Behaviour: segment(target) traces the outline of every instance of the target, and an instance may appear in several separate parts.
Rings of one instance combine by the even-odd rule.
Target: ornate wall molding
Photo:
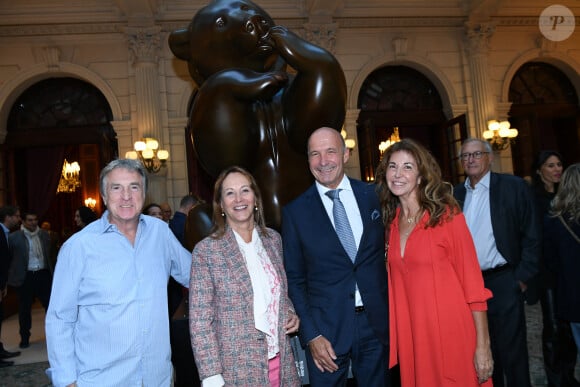
[[[157,26],[152,26],[150,27],[140,28],[128,27],[126,30],[132,62],[135,63],[144,62],[157,63],[161,47],[161,27]]]
[[[307,40],[323,48],[332,53],[335,53],[336,37],[336,33],[339,26],[335,23],[328,23],[320,24],[308,23],[304,23],[304,33],[306,40]]]

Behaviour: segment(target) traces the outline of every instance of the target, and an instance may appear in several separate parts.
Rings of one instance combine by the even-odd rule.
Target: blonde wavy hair
[[[561,178],[558,190],[552,202],[550,214],[554,217],[561,216],[571,222],[580,223],[580,163],[575,163],[566,168]]]

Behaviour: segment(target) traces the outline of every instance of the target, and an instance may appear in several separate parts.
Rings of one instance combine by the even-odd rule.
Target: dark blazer
[[[492,226],[497,249],[514,269],[515,279],[526,283],[533,278],[538,271],[538,264],[541,251],[541,242],[540,223],[536,214],[535,203],[528,185],[524,180],[516,176],[491,172],[490,181],[490,209]],[[463,209],[466,193],[466,189],[463,182],[455,187],[454,192],[455,197]]]
[[[6,287],[10,262],[10,258],[8,244],[4,231],[4,229],[0,227],[0,292]]]
[[[559,318],[567,321],[580,322],[580,283],[578,279],[580,275],[580,245],[565,227],[558,218],[547,216],[544,219],[543,250],[545,263],[549,270],[557,273],[557,287],[556,296],[557,314]],[[576,235],[580,236],[580,224],[576,223],[572,223],[568,221],[567,223]]]
[[[341,244],[316,188],[314,184],[299,197],[283,208],[282,217],[282,231],[284,250],[284,260],[288,279],[289,295],[301,320],[300,339],[304,346],[315,337],[322,335],[330,341],[336,353],[345,353],[351,348],[355,317],[355,282],[357,283],[370,323],[378,338],[383,344],[388,345],[388,309],[387,286],[384,245],[384,229],[380,213],[380,205],[374,186],[350,178],[350,183],[357,201],[364,228],[355,262],[352,262]]]
[[[21,286],[24,282],[28,268],[29,252],[29,242],[22,230],[18,230],[10,234],[10,252],[12,259],[12,261],[10,265],[8,283],[12,286],[17,287]],[[40,239],[45,262],[45,268],[49,270],[52,275],[54,271],[53,264],[50,259],[51,255],[51,242],[49,234],[41,228],[38,235]]]

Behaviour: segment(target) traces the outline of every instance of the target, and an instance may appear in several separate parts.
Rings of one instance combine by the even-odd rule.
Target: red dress
[[[479,386],[474,364],[476,334],[472,311],[487,311],[487,299],[491,298],[491,292],[485,288],[472,239],[462,214],[455,215],[452,220],[437,226],[424,229],[429,214],[424,214],[407,239],[404,256],[401,256],[399,225],[399,208],[390,229],[388,253],[388,270],[390,313],[390,366],[400,363],[402,387],[436,387],[455,386],[460,387]],[[483,386],[493,386],[490,378]]]

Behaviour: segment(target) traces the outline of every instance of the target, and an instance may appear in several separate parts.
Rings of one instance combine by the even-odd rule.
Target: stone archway
[[[455,174],[449,155],[453,154],[454,150],[450,148],[450,140],[446,132],[448,119],[445,114],[442,99],[436,86],[422,73],[410,67],[401,65],[389,65],[380,68],[370,73],[363,83],[360,89],[357,106],[360,112],[357,124],[357,132],[360,154],[361,176],[363,180],[370,181],[374,180],[374,170],[380,159],[378,145],[392,134],[394,127],[398,127],[401,138],[408,137],[420,142],[429,149],[440,163],[445,178],[450,181],[455,180]]]
[[[96,210],[99,214],[104,209],[100,201],[98,174],[104,165],[118,156],[118,149],[116,135],[111,124],[113,113],[104,95],[91,84],[76,78],[63,77],[44,79],[33,84],[16,97],[10,109],[6,123],[7,133],[4,146],[7,155],[8,167],[5,172],[8,184],[7,201],[37,211],[40,219],[49,221],[57,231],[74,230],[73,216],[76,209],[89,197],[97,200]],[[56,194],[54,189],[48,189],[38,192],[39,188],[30,178],[30,173],[60,174],[63,158],[78,161],[81,167],[81,188],[73,193]],[[53,179],[45,183],[50,186],[54,184]]]
[[[565,73],[557,67],[548,63],[537,61],[532,61],[524,64],[516,71],[510,83],[509,90],[509,99],[511,106],[509,113],[509,119],[511,126],[518,129],[519,134],[512,148],[514,174],[521,176],[529,175],[534,156],[541,150],[550,149],[557,150],[563,155],[566,165],[580,161],[580,112],[579,101],[576,89],[571,81]]]

